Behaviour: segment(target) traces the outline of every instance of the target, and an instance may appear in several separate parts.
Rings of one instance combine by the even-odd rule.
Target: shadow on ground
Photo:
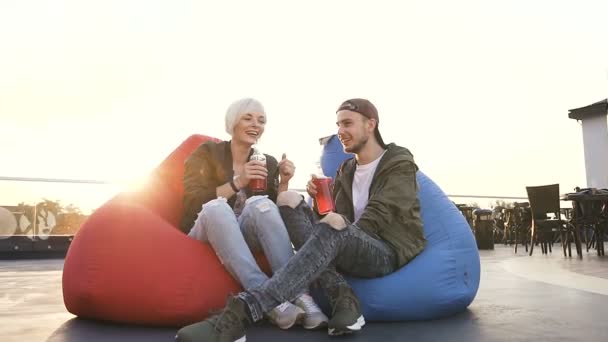
[[[284,331],[264,322],[251,328],[247,332],[247,341],[283,341],[287,340],[291,342],[318,341],[381,341],[385,342],[409,340],[428,341],[454,340],[454,336],[458,336],[458,340],[475,341],[482,341],[486,340],[475,326],[475,315],[471,310],[446,319],[422,322],[383,323],[377,322],[367,324],[362,332],[341,338],[329,337],[325,329],[316,331],[307,331],[299,327]],[[173,340],[176,329],[168,328],[154,328],[115,324],[74,318],[65,322],[48,338],[46,342],[79,342],[83,341],[92,342],[111,341],[154,342],[169,341]]]

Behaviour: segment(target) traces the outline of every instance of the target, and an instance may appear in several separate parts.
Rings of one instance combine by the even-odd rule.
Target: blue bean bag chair
[[[361,302],[364,316],[369,321],[392,321],[437,319],[458,313],[466,309],[473,300],[478,290],[480,279],[480,261],[476,242],[469,226],[464,217],[444,193],[430,178],[418,170],[417,179],[419,186],[419,198],[425,237],[428,242],[426,248],[414,259],[397,271],[384,277],[369,279],[347,278]],[[342,152],[342,147],[337,138],[324,145],[323,154],[333,158],[321,158],[323,169],[326,175],[334,175],[341,162],[351,156]]]

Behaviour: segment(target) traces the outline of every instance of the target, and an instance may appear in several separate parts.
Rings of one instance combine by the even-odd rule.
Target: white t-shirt
[[[358,221],[368,203],[369,197],[369,189],[376,169],[382,157],[386,151],[386,149],[376,160],[364,165],[357,164],[353,180],[353,185],[352,192],[353,198],[354,216],[355,222]]]

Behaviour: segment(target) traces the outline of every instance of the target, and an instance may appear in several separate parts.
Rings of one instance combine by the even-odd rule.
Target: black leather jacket
[[[183,200],[184,208],[179,229],[186,233],[190,231],[199,212],[204,204],[216,198],[216,188],[232,180],[234,174],[232,168],[233,164],[230,141],[208,142],[202,144],[186,159],[183,179],[184,191]],[[274,157],[265,154],[268,173],[266,193],[261,194],[267,196],[275,203],[278,192],[279,177],[278,162]],[[233,196],[228,199],[229,206],[233,207],[237,196]],[[254,195],[246,188],[247,197]],[[250,155],[254,152],[252,148]]]

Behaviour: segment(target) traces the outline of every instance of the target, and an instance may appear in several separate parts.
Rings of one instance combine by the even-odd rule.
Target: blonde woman
[[[245,98],[232,103],[227,110],[225,118],[226,130],[231,137],[230,141],[203,143],[186,159],[184,179],[184,212],[180,228],[191,237],[211,245],[224,266],[247,291],[264,283],[268,278],[255,261],[252,252],[263,251],[274,273],[283,267],[294,254],[287,230],[275,203],[279,193],[286,191],[295,171],[295,165],[283,155],[281,162],[266,154],[266,163],[248,160],[253,152],[252,147],[264,133],[267,118],[263,105],[255,99]],[[277,306],[266,315],[270,321],[284,330],[299,322],[308,330],[325,326],[328,320],[308,294],[304,293],[293,299],[294,304],[288,301]],[[248,186],[251,180],[266,179],[266,192],[253,194]]]

